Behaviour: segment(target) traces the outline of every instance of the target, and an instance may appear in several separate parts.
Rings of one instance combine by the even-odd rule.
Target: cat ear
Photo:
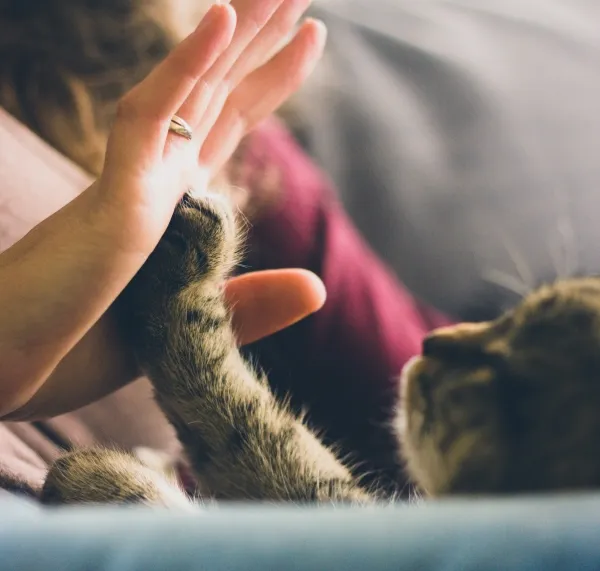
[[[483,322],[481,323],[463,323],[436,329],[423,340],[423,356],[428,357],[450,358],[469,355],[492,355],[500,357],[508,355],[509,346],[505,337],[493,328],[493,322]]]
[[[480,349],[485,342],[489,332],[489,323],[463,323],[455,325],[449,326],[436,329],[423,340],[423,352],[424,356],[432,356],[450,351],[450,350],[467,349],[471,347]]]

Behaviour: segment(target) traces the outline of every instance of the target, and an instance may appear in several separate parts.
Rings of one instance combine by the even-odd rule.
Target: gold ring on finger
[[[170,131],[187,139],[188,140],[192,140],[193,133],[191,128],[188,123],[177,115],[173,115],[170,121],[169,130]]]

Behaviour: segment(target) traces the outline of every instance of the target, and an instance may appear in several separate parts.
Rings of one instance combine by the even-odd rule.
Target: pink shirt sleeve
[[[250,245],[246,262],[252,270],[288,267],[300,267],[312,270],[322,278],[327,288],[328,298],[322,310],[304,321],[257,344],[251,350],[268,373],[272,384],[283,393],[290,392],[298,404],[308,409],[310,419],[357,461],[365,464],[363,469],[374,471],[385,485],[403,484],[397,448],[390,421],[398,399],[398,376],[407,359],[420,352],[422,338],[431,328],[448,322],[445,318],[417,301],[364,242],[341,207],[328,181],[280,124],[271,121],[256,130],[245,146],[241,160],[245,170],[244,181],[259,209],[249,236]]]

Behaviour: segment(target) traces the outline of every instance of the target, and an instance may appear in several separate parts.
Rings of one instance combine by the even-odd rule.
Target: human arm
[[[231,115],[258,120],[266,108],[255,114],[257,101],[239,96],[253,78],[247,67],[234,66],[241,53],[258,55],[270,46],[261,44],[259,32],[262,26],[252,26],[262,18],[263,24],[286,8],[297,10],[299,3],[265,0],[255,9],[256,3],[239,1],[235,5],[247,24],[235,26],[235,12],[229,7],[216,7],[217,25],[213,35],[194,33],[160,66],[167,76],[153,75],[146,79],[146,90],[140,89],[125,99],[115,129],[122,137],[113,134],[112,147],[103,176],[98,181],[33,230],[13,247],[4,252],[0,267],[5,277],[0,299],[4,314],[0,331],[3,371],[0,413],[5,415],[19,408],[19,418],[51,413],[66,405],[59,398],[69,396],[71,406],[84,404],[121,384],[134,373],[125,357],[112,353],[113,363],[121,377],[108,386],[104,383],[68,384],[87,373],[79,367],[101,364],[107,375],[114,367],[100,348],[115,345],[111,314],[98,321],[144,260],[160,237],[174,206],[185,188],[168,178],[169,172],[157,154],[158,144],[147,155],[143,148],[131,144],[131,134],[136,132],[141,140],[154,143],[161,138],[163,146],[168,135],[165,129],[177,98],[186,99],[176,88],[172,65],[189,65],[193,68],[175,71],[189,78],[209,70],[217,56],[230,53],[220,71],[237,70],[229,83],[230,95],[217,102],[227,111],[225,125],[218,120],[218,109],[208,109],[207,115],[215,114],[208,129],[198,126],[213,150],[221,148],[209,135],[217,130],[224,148],[233,147],[232,141],[243,134],[244,123],[231,125]],[[233,299],[242,300],[238,307],[249,309],[246,315],[261,315],[252,304],[265,298],[251,294],[269,282],[271,291],[289,291],[290,282],[300,294],[278,317],[272,315],[256,329],[246,327],[245,336],[264,334],[306,314],[307,306],[298,310],[303,298],[313,310],[319,305],[324,293],[317,281],[305,273],[266,276],[267,282],[256,280],[231,282],[229,290]],[[302,79],[319,55],[321,27],[311,21],[301,28],[295,40],[278,54],[277,67],[269,62],[255,72],[260,80],[269,80],[282,87],[278,92],[281,98]],[[279,67],[286,57],[294,59],[286,83],[266,72]],[[166,108],[159,110],[148,93],[160,95],[160,89],[168,89],[171,97]],[[200,170],[205,173],[227,158],[221,152],[212,152],[213,157],[202,164]],[[186,50],[195,50],[209,58],[182,58]],[[35,406],[23,407],[35,394],[41,397]],[[170,157],[177,161],[178,140]],[[124,153],[138,153],[128,163]],[[223,77],[216,74],[213,80],[217,85]],[[99,329],[89,330],[96,321]],[[248,44],[255,50],[243,51]],[[256,65],[250,58],[245,64]]]

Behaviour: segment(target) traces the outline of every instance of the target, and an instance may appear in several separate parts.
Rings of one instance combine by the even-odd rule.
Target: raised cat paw
[[[122,294],[119,301],[121,318],[129,339],[142,363],[158,359],[167,346],[167,338],[176,334],[178,328],[177,321],[181,316],[206,306],[210,300],[220,300],[223,281],[235,263],[238,243],[235,216],[230,202],[223,196],[209,193],[198,199],[186,193],[177,208],[166,231],[155,250]]]
[[[226,197],[215,194],[207,194],[198,199],[186,193],[180,202],[165,233],[156,248],[131,284],[136,296],[155,298],[180,291],[190,285],[197,285],[201,282],[212,281],[221,281],[228,273],[236,261],[237,231],[232,206]]]

